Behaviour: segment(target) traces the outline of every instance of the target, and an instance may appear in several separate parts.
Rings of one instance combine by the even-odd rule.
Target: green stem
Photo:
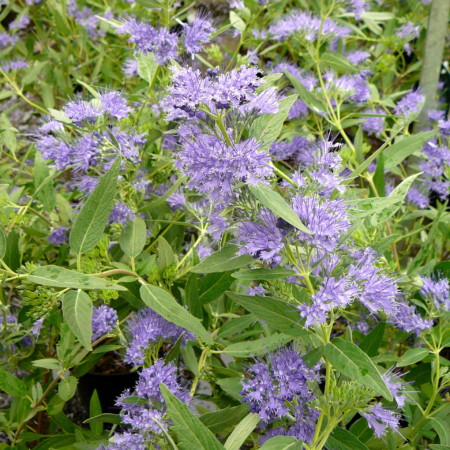
[[[215,116],[216,124],[217,122],[218,127],[220,130],[227,145],[231,146],[233,145],[231,140],[227,132],[223,122],[223,117],[221,116]]]

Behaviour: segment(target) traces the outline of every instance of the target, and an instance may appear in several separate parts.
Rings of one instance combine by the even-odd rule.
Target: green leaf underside
[[[126,291],[127,289],[104,278],[100,278],[70,270],[54,265],[49,265],[33,270],[29,275],[28,280],[34,283],[46,286],[65,288],[82,289],[89,290],[93,289],[106,290]]]

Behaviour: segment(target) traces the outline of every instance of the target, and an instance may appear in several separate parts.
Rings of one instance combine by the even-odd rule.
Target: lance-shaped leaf
[[[280,217],[293,226],[306,233],[310,234],[310,232],[307,228],[301,221],[298,216],[280,194],[272,189],[270,186],[261,183],[257,185],[250,185],[248,186],[253,195],[256,197],[261,204],[269,209],[276,215]]]
[[[35,269],[29,275],[28,280],[34,283],[46,286],[90,290],[94,289],[105,290],[111,290],[126,291],[127,289],[104,278],[97,277],[77,272],[53,265],[49,265]]]
[[[210,345],[213,342],[211,337],[204,327],[199,319],[193,316],[177,302],[175,298],[168,292],[158,287],[147,284],[141,286],[140,291],[141,297],[145,304],[169,321],[177,325],[190,331]]]
[[[131,258],[136,258],[142,251],[145,245],[146,239],[146,228],[145,221],[141,217],[137,216],[132,221],[128,222],[119,240],[120,247],[127,256]]]
[[[120,166],[120,158],[117,158],[112,165],[105,176],[101,177],[96,187],[85,203],[82,209],[78,215],[69,236],[69,243],[72,249],[78,254],[84,253],[94,248],[101,238],[108,219],[112,209]]]
[[[218,441],[212,433],[189,409],[185,404],[180,401],[177,397],[173,395],[167,387],[161,384],[161,392],[165,400],[167,408],[167,414],[173,424],[171,428],[176,436],[178,445],[181,450],[224,450],[224,446]]]
[[[92,321],[93,307],[92,300],[88,294],[80,290],[75,291],[70,291],[65,294],[62,299],[62,305],[63,317],[69,328],[83,346],[88,350],[92,350],[91,342],[92,334]]]
[[[370,388],[390,401],[392,401],[393,397],[380,374],[377,368],[368,356],[361,349],[351,342],[338,338],[325,346],[325,353],[326,357],[337,371],[350,378]]]

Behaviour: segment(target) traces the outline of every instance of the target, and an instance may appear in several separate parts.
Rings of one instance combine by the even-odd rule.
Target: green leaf
[[[440,443],[441,445],[450,447],[450,428],[448,422],[444,421],[444,420],[437,417],[433,417],[429,419],[431,423],[433,428],[437,433],[439,437]]]
[[[264,443],[260,450],[302,450],[303,448],[302,442],[293,437],[287,436],[275,436]]]
[[[329,449],[338,450],[367,450],[367,446],[363,443],[355,436],[349,431],[343,428],[336,427],[333,432],[328,439],[325,446]]]
[[[377,393],[385,397],[387,400],[392,401],[393,397],[380,374],[377,368],[368,356],[358,347],[353,343],[337,338],[325,346],[325,354],[327,358],[331,363],[335,369],[351,379],[356,381],[372,389]]]
[[[244,21],[233,11],[230,11],[229,16],[229,18],[231,25],[242,33],[245,31],[246,25]]]
[[[117,182],[121,161],[119,156],[105,175],[101,177],[96,187],[85,203],[82,209],[76,219],[69,236],[69,243],[72,249],[78,254],[84,253],[94,248],[101,238],[112,208],[115,195]]]
[[[41,202],[45,210],[50,212],[55,209],[56,203],[56,195],[54,187],[52,182],[45,182],[50,176],[50,172],[47,164],[44,163],[40,157],[40,153],[36,152],[34,167],[34,184],[36,192],[37,192],[36,196]],[[39,190],[37,189],[42,186]]]
[[[223,338],[230,336],[239,332],[246,328],[247,328],[254,324],[257,320],[255,316],[249,314],[228,321],[224,323],[224,325],[220,328],[218,333],[218,337]]]
[[[53,358],[42,358],[44,359],[40,359],[32,361],[32,365],[36,367],[44,368],[54,370],[59,370],[61,369],[61,365],[59,361],[57,359]]]
[[[255,138],[260,144],[260,148],[263,150],[268,150],[273,142],[276,140],[281,133],[283,125],[287,118],[290,110],[292,106],[299,97],[296,95],[291,95],[279,101],[279,110],[277,114],[264,114],[262,115],[252,122],[249,132],[249,137]]]
[[[246,281],[261,280],[269,280],[282,279],[294,275],[295,273],[294,271],[285,269],[270,269],[261,268],[257,269],[241,270],[232,274],[231,276],[237,279]]]
[[[354,65],[346,58],[343,55],[336,52],[332,53],[324,52],[320,57],[320,63],[324,63],[327,67],[328,66],[334,70],[346,73],[358,72],[358,68]]]
[[[141,286],[140,292],[141,297],[145,304],[169,321],[192,332],[208,344],[212,344],[212,338],[203,326],[199,319],[191,315],[188,311],[178,304],[175,298],[168,292],[158,287],[147,284]]]
[[[201,279],[199,285],[199,291],[200,295],[197,297],[196,301],[203,305],[210,302],[215,300],[223,294],[230,286],[234,280],[232,277],[231,272],[226,272],[220,273],[216,273],[208,274]]]
[[[429,354],[429,350],[425,348],[414,348],[406,351],[400,358],[397,364],[398,367],[403,367],[411,365],[421,361]]]
[[[121,418],[119,415],[108,413],[103,413],[85,420],[83,423],[89,424],[92,423],[103,423],[120,424],[121,422]]]
[[[128,257],[132,258],[136,258],[142,251],[145,245],[146,239],[146,225],[144,219],[138,216],[136,216],[133,221],[128,222],[119,240],[119,243],[122,250]]]
[[[396,143],[384,150],[384,168],[389,170],[395,167],[409,156],[418,151],[421,150],[425,142],[429,141],[437,132],[437,129],[432,131],[419,133],[414,135],[405,137],[401,140],[396,139]]]
[[[27,390],[25,382],[1,368],[0,369],[0,389],[8,394],[13,397],[25,397],[27,394]]]
[[[75,394],[77,386],[78,381],[76,377],[72,376],[71,376],[64,378],[59,382],[58,387],[58,395],[62,400],[67,401],[71,399]]]
[[[223,437],[224,433],[224,430],[234,427],[246,416],[249,410],[249,407],[245,405],[240,405],[238,406],[230,407],[202,415],[199,419],[205,425],[214,433],[220,433]]]
[[[290,336],[299,337],[305,337],[309,336],[309,331],[299,324],[301,319],[300,314],[296,309],[294,305],[285,303],[274,298],[259,296],[250,296],[228,292],[227,296],[250,312],[255,316],[266,323],[272,328]]]
[[[236,246],[230,244],[225,246],[220,250],[212,254],[191,269],[190,271],[194,273],[202,273],[206,274],[220,272],[225,272],[240,268],[254,261],[254,258],[250,255],[236,256],[237,248]]]
[[[102,410],[101,405],[98,394],[95,388],[90,399],[89,410],[89,417],[96,417],[102,414]],[[92,422],[89,424],[92,432],[97,435],[101,435],[103,430],[103,422]]]
[[[217,383],[221,388],[225,392],[231,397],[241,402],[242,398],[240,393],[242,389],[241,378],[229,377],[231,378],[224,378],[217,381]]]
[[[359,347],[370,357],[376,356],[384,335],[385,326],[385,322],[379,322],[371,331],[361,342]]]
[[[384,159],[384,155],[385,154],[381,153],[378,159],[376,169],[373,176],[373,182],[377,191],[378,196],[382,197],[386,197],[385,182],[385,176]]]
[[[82,345],[88,350],[92,350],[91,342],[92,334],[92,325],[91,325],[93,310],[92,300],[88,294],[80,290],[75,291],[70,291],[65,294],[62,299],[62,309],[64,321],[66,322],[72,332]]]
[[[270,186],[261,183],[257,185],[248,185],[249,189],[262,205],[268,208],[276,215],[282,218],[292,225],[305,233],[311,233],[301,221],[298,216],[280,194],[272,189]]]
[[[140,54],[138,58],[138,72],[139,76],[150,84],[152,82],[155,75],[159,67],[156,61],[153,53],[149,53],[144,55]]]
[[[298,92],[299,96],[306,105],[317,112],[325,112],[326,108],[322,101],[313,94],[305,89],[298,79],[286,70],[282,71],[289,80],[297,92]]]
[[[258,414],[253,413],[249,413],[239,424],[233,431],[226,441],[224,446],[228,450],[239,450],[244,443],[248,437],[259,423],[261,419]]]
[[[0,230],[0,259],[3,259],[6,253],[6,251],[7,245],[5,236],[2,230]]]
[[[172,394],[166,386],[161,384],[161,392],[165,400],[167,408],[167,416],[171,419],[173,424],[171,428],[177,438],[177,442],[181,450],[224,450],[223,445],[219,442],[208,428],[190,411],[188,407]]]
[[[104,278],[96,277],[70,270],[54,265],[49,265],[33,270],[29,275],[28,280],[34,283],[46,286],[65,288],[92,290],[92,289],[126,291],[127,289]]]
[[[245,358],[261,355],[274,350],[286,344],[291,341],[294,337],[283,334],[273,334],[275,335],[252,341],[248,341],[231,344],[220,352],[234,357]]]
[[[379,197],[356,200],[352,203],[353,207],[352,216],[358,220],[365,217],[369,217],[370,225],[374,227],[386,221],[391,217],[399,210],[403,203],[408,191],[420,173],[409,176],[409,177],[404,180],[394,189],[388,197]]]

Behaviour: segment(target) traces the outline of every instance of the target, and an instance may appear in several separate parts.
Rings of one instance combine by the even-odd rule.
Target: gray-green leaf
[[[141,217],[137,216],[132,221],[128,222],[119,240],[120,247],[127,256],[131,258],[136,258],[142,251],[145,245],[146,239],[146,228],[145,221]]]
[[[277,436],[270,439],[264,443],[260,450],[302,450],[303,448],[302,442],[293,437],[287,436]]]
[[[101,238],[105,227],[113,206],[121,160],[118,156],[105,176],[101,177],[96,187],[85,203],[82,209],[78,215],[69,236],[69,243],[72,249],[78,254],[84,253],[94,248]]]
[[[387,400],[392,401],[393,397],[375,365],[367,355],[353,343],[337,338],[325,346],[325,354],[327,358],[331,363],[335,369],[344,375],[372,389],[379,394],[385,397]]]
[[[408,366],[421,361],[429,354],[429,350],[425,348],[412,348],[414,349],[410,349],[403,354],[397,364],[398,367],[403,367]]]
[[[62,303],[63,318],[72,332],[86,349],[92,350],[91,342],[92,334],[92,323],[91,325],[93,310],[92,300],[89,295],[80,290],[75,291],[69,291],[63,296]]]
[[[251,357],[261,355],[274,350],[286,344],[291,341],[294,337],[283,334],[275,334],[268,337],[252,341],[248,341],[231,344],[221,352],[234,357],[243,358]]]
[[[272,189],[270,186],[261,183],[257,185],[249,185],[249,189],[262,205],[266,207],[293,226],[306,233],[310,234],[310,232],[307,228],[301,221],[298,216],[280,194]]]
[[[244,443],[247,438],[252,432],[259,423],[261,419],[258,414],[253,413],[249,413],[246,417],[244,417],[228,438],[225,443],[225,448],[228,450],[239,450]]]
[[[161,385],[161,391],[166,403],[167,409],[167,416],[171,419],[173,424],[171,428],[176,436],[178,445],[181,450],[224,450],[223,445],[219,442],[208,428],[190,411],[188,407],[172,394],[166,386]]]
[[[220,250],[212,254],[191,269],[190,271],[194,273],[204,273],[204,274],[220,272],[224,272],[240,268],[255,260],[251,255],[246,255],[236,256],[237,248],[236,246],[230,244],[225,246]]]
[[[106,279],[84,274],[53,265],[49,265],[33,270],[29,275],[28,280],[34,283],[47,286],[78,289],[93,290],[91,289],[126,291],[127,289]]]
[[[6,253],[6,251],[7,245],[5,236],[2,230],[0,230],[0,259],[3,259]]]
[[[158,287],[147,284],[141,286],[140,292],[141,297],[145,304],[169,321],[177,325],[190,331],[210,345],[213,342],[211,337],[204,327],[199,319],[193,316],[177,302],[175,298],[168,292]]]

